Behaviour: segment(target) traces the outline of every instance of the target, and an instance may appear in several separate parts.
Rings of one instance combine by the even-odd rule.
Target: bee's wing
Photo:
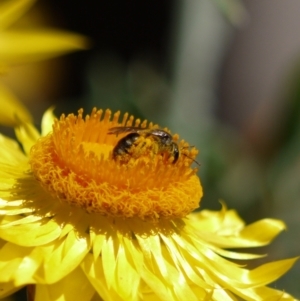
[[[116,134],[127,133],[137,133],[141,131],[142,130],[143,130],[142,128],[138,127],[130,127],[120,126],[118,127],[113,127],[108,130],[108,134],[114,134],[118,135]]]

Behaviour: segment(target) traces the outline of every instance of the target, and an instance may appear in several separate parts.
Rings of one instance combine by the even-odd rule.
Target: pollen
[[[33,175],[43,188],[59,201],[68,203],[69,205],[79,207],[89,213],[98,213],[105,216],[148,219],[170,218],[178,218],[183,217],[199,206],[199,202],[202,196],[202,189],[199,178],[196,174],[197,170],[191,166],[198,151],[183,141],[178,142],[178,135],[172,136],[180,151],[180,155],[175,164],[172,154],[158,153],[157,139],[152,139],[150,135],[137,137],[132,145],[128,141],[128,147],[121,156],[116,157],[113,155],[120,140],[128,135],[128,132],[113,134],[109,133],[110,129],[116,127],[131,127],[150,130],[159,128],[157,126],[124,113],[123,117],[119,111],[112,115],[110,110],[103,111],[94,108],[90,115],[83,116],[83,109],[78,110],[78,115],[71,114],[67,116],[63,114],[60,119],[54,121],[53,130],[46,136],[40,138],[32,148],[30,154],[30,162]]]

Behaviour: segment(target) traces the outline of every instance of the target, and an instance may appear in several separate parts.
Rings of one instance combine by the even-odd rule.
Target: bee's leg
[[[148,154],[149,154],[151,146],[151,139],[144,136],[140,136],[134,143],[131,149],[130,148],[131,152],[130,153],[132,157],[133,158],[137,159]]]
[[[172,163],[174,164],[178,161],[180,153],[179,148],[177,144],[178,143],[173,142],[172,145],[173,150],[172,151],[174,159]]]
[[[159,153],[160,147],[159,140],[157,143],[154,141],[152,141],[151,150],[151,155],[152,153],[151,159],[153,160],[157,155]]]
[[[157,148],[157,144],[156,140],[154,140],[152,136],[149,135],[145,137],[141,137],[141,139],[140,139],[136,149],[138,157],[139,156],[149,156],[153,161],[153,159],[157,153],[158,149]]]

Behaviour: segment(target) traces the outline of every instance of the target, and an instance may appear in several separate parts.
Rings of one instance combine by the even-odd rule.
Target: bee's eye
[[[160,139],[163,144],[168,145],[172,142],[172,138],[169,134],[164,132],[160,132],[159,135],[157,135]]]

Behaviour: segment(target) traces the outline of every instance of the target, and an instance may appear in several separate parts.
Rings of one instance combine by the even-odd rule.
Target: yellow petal
[[[145,256],[144,263],[144,268],[139,272],[148,286],[163,300],[198,300],[199,296],[197,297],[186,280],[185,272],[177,268],[172,263],[171,265],[162,254],[163,250],[161,249],[162,245],[158,236],[151,236],[144,239],[137,236],[138,241]],[[205,297],[206,293],[203,289],[201,298]],[[151,256],[148,256],[148,252],[151,252]]]
[[[283,221],[274,219],[263,219],[248,225],[240,232],[240,234],[243,239],[255,241],[257,242],[257,245],[264,245],[268,244],[282,231],[286,229],[285,223]]]
[[[280,277],[288,271],[295,263],[299,258],[300,257],[295,257],[295,258],[280,260],[264,264],[250,271],[249,276],[250,281],[251,280],[252,284],[257,284],[261,286],[270,283],[274,281]]]
[[[109,289],[114,279],[114,272],[116,264],[116,255],[115,255],[117,250],[115,250],[114,241],[113,237],[109,236],[104,242],[102,248],[102,260],[105,278]],[[116,242],[117,240],[117,236],[115,240]]]
[[[36,0],[11,0],[7,1],[1,1],[0,8],[0,13],[1,19],[0,26],[0,30],[6,28],[10,25],[12,24],[24,14],[32,5],[35,1]]]
[[[137,235],[137,239],[142,250],[146,260],[150,262],[151,262],[153,256],[157,262],[157,266],[162,276],[162,277],[166,278],[169,276],[167,270],[166,263],[161,253],[161,245],[159,236],[150,236],[145,239]]]
[[[7,88],[0,84],[0,98],[1,102],[0,119],[0,124],[13,127],[17,125],[21,122],[31,122],[32,118],[30,114],[26,108],[24,107],[22,103],[17,100],[17,99]],[[0,53],[0,57],[1,59],[1,55]]]
[[[0,215],[13,215],[11,216],[19,215],[27,213],[32,213],[33,211],[34,210],[30,208],[26,208],[26,207],[24,208],[12,209],[8,208],[10,209],[5,208],[4,210],[0,210]],[[0,207],[1,209],[1,204]]]
[[[95,259],[97,259],[101,252],[103,244],[105,240],[106,239],[104,235],[96,235],[93,241],[93,254]]]
[[[73,51],[85,49],[88,47],[87,39],[83,36],[64,31],[54,30],[45,30],[33,31],[6,31],[1,33],[1,41],[0,54],[1,62],[4,62],[8,64],[14,63],[13,64],[29,62],[47,59]]]
[[[77,237],[74,232],[75,231],[71,231],[66,237],[65,239],[56,242],[46,247],[41,246],[40,248],[44,254],[45,261],[44,264],[44,272],[39,273],[39,277],[45,281],[46,283],[51,284],[61,279],[67,275],[71,272],[78,266],[89,251],[88,240],[88,236],[82,237],[83,236]]]
[[[211,249],[216,253],[224,257],[232,259],[241,260],[248,260],[262,258],[268,256],[265,254],[258,254],[252,253],[238,252],[230,251],[218,248],[211,246]]]
[[[48,134],[48,133],[52,131],[52,127],[55,117],[55,115],[53,113],[54,107],[50,107],[44,114],[42,118],[41,125],[41,135],[44,136]]]
[[[13,220],[6,223],[2,222],[0,226],[0,228],[3,232],[3,229],[8,229],[14,226],[21,225],[25,225],[27,224],[36,222],[43,219],[43,217],[41,216],[29,215],[21,219],[18,215],[19,218],[14,218]]]
[[[101,260],[94,261],[92,254],[87,254],[87,255],[84,259],[82,265],[81,265],[84,272],[88,278],[90,282],[94,287],[97,292],[102,298],[103,300],[108,301],[124,301],[113,289],[112,287],[108,287],[108,286],[105,279],[102,262]]]
[[[200,239],[222,248],[260,247],[269,243],[282,231],[286,228],[284,223],[282,221],[273,219],[264,219],[245,226],[244,223],[237,214],[235,210],[227,210],[225,205],[222,203],[222,211],[217,211],[204,210],[190,215],[186,222],[187,224],[197,230],[197,235]]]
[[[27,161],[27,158],[23,153],[20,148],[19,144],[14,140],[4,136],[0,134],[0,146],[1,144],[0,153],[0,163],[5,163],[5,164],[9,163],[10,165],[14,165],[22,162]]]
[[[168,238],[163,235],[161,235],[161,237],[169,251],[170,254],[177,267],[179,270],[182,266],[184,270],[184,271],[189,279],[198,286],[204,289],[208,290],[212,288],[212,287],[205,282],[196,272],[193,268],[186,260],[183,256],[183,255],[182,251],[179,251],[177,247],[175,242],[171,239]]]
[[[61,280],[51,285],[36,285],[35,301],[72,301],[76,300],[85,301],[90,301],[92,297],[95,292],[95,290],[79,267],[72,272]]]
[[[38,249],[34,248],[30,248],[22,247],[11,243],[7,243],[0,249],[0,259],[1,257],[0,268],[1,271],[0,276],[0,283],[5,282],[14,281],[15,286],[19,287],[26,284],[35,282],[34,275],[40,264],[42,259],[41,253]]]
[[[121,243],[118,250],[117,256],[116,267],[115,284],[116,290],[119,294],[124,300],[134,300],[138,294],[139,287],[140,281],[140,277],[136,270],[133,266],[133,264],[130,259],[129,255],[123,244]]]
[[[0,237],[5,240],[9,241],[22,246],[34,246],[43,245],[48,243],[58,238],[61,232],[61,230],[58,224],[52,220],[43,219],[42,222],[39,222],[23,224],[12,227],[7,227],[1,230]]]
[[[36,142],[40,137],[40,135],[36,128],[30,123],[23,123],[15,129],[15,132],[18,139],[21,144],[22,144],[25,154],[29,154],[31,148]]]
[[[8,164],[3,163],[1,164],[2,169],[0,169],[0,180],[1,178],[0,184],[10,184],[10,189],[15,182],[17,178],[24,175],[24,170],[23,166],[17,165],[19,166],[12,166]],[[5,197],[2,193],[1,196],[3,198]],[[10,191],[11,190],[7,191],[10,192]]]
[[[184,298],[178,298],[178,297],[174,295],[173,290],[162,282],[161,275],[153,273],[154,272],[149,269],[149,267],[145,267],[141,272],[141,276],[146,283],[160,299],[158,300],[168,300],[173,301],[177,300],[199,300],[204,299],[200,296],[196,299],[194,295],[189,293],[188,291],[189,296],[190,297],[186,299]],[[174,286],[179,286],[178,284],[180,283],[181,286],[181,282],[175,282],[174,281]],[[181,279],[176,279],[175,275],[172,272],[173,276],[172,279],[175,280],[179,280]],[[182,292],[180,288],[177,292],[178,295],[180,295],[180,291]],[[176,290],[176,287],[172,289]],[[184,288],[186,288],[185,286],[184,284]]]
[[[196,212],[188,216],[187,222],[196,228],[202,231],[208,231],[213,233],[216,232],[221,235],[229,235],[234,233],[238,233],[245,225],[244,221],[240,218],[235,210],[227,210],[225,203],[221,202],[222,207],[220,211],[204,210]]]
[[[265,301],[296,301],[298,300],[286,293],[285,292],[270,288],[271,287],[262,286],[264,287],[259,287],[251,288],[244,290],[239,290],[240,295],[246,300]]]
[[[9,202],[6,200],[0,199],[0,207],[7,207],[5,206],[14,207],[19,207],[21,204],[22,206],[23,200],[9,201]]]

